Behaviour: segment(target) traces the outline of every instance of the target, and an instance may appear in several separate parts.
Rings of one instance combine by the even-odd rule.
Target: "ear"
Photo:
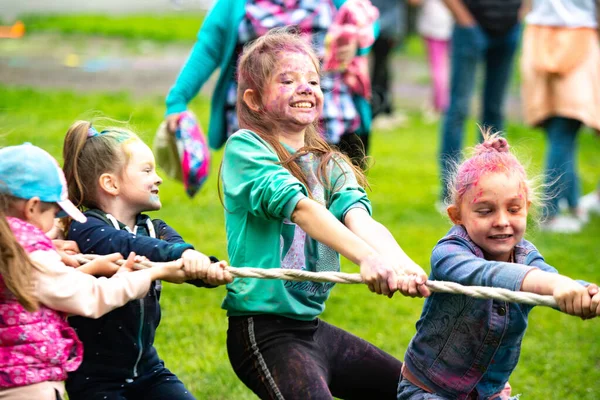
[[[447,210],[448,216],[455,225],[461,225],[462,221],[459,207],[453,204],[449,206],[448,205]]]
[[[243,100],[249,108],[253,111],[258,112],[260,109],[260,104],[258,100],[258,96],[256,92],[252,89],[246,89],[244,92],[243,96]]]
[[[102,191],[110,195],[117,196],[120,190],[120,182],[114,174],[108,173],[103,173],[98,179],[98,183]]]
[[[23,216],[25,221],[30,221],[39,213],[39,209],[41,202],[41,201],[38,197],[34,197],[30,199],[29,199],[24,202],[24,206],[22,210]]]

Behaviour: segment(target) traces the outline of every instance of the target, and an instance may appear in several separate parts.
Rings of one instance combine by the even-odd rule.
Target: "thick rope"
[[[533,305],[539,305],[557,308],[557,303],[553,297],[526,292],[517,292],[501,288],[478,286],[464,286],[454,282],[429,280],[424,284],[433,292],[460,294],[480,299],[488,299]],[[266,269],[245,267],[239,268],[229,266],[227,269],[235,278],[279,279],[290,281],[300,281],[329,282],[347,284],[354,284],[363,283],[361,275],[338,272],[313,272],[289,269]],[[80,255],[75,255],[76,260],[82,265],[98,257],[97,255]],[[134,263],[133,269],[146,269],[155,265],[151,262]],[[118,260],[118,264],[123,265],[126,260]]]

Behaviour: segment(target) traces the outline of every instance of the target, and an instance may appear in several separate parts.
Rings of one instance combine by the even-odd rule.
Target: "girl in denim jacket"
[[[523,166],[510,151],[506,139],[495,135],[484,134],[485,142],[475,147],[475,154],[460,165],[450,188],[452,203],[446,209],[454,225],[446,236],[439,241],[432,253],[430,279],[451,281],[466,285],[489,286],[554,296],[561,311],[584,319],[596,317],[600,311],[600,296],[597,285],[582,284],[557,273],[556,269],[547,264],[534,245],[524,239],[528,211],[534,196]],[[527,326],[528,314],[533,306],[502,301],[476,299],[461,295],[434,293],[427,299],[414,336],[407,351],[398,390],[398,400],[437,399],[511,399],[508,380],[518,361],[521,343]]]

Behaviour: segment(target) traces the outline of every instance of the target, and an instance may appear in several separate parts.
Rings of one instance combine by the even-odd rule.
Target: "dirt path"
[[[126,41],[117,39],[68,37],[49,34],[34,34],[18,40],[0,40],[0,83],[7,85],[67,89],[79,91],[127,91],[135,98],[150,96],[164,96],[172,85],[186,59],[192,43],[162,44],[140,41]],[[394,89],[396,103],[403,109],[419,109],[428,104],[430,97],[427,66],[424,60],[417,60],[401,56],[393,58]],[[517,90],[513,86],[508,103],[508,112],[511,117],[520,118],[520,104]],[[214,75],[212,80],[203,87],[202,93],[210,96],[214,83]]]

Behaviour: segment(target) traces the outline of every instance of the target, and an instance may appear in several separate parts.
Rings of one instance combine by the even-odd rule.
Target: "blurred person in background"
[[[584,208],[579,206],[580,182],[577,170],[577,136],[583,124],[600,131],[600,52],[598,36],[598,13],[596,0],[533,0],[531,11],[527,14],[521,63],[523,108],[526,123],[544,128],[547,138],[545,212],[541,228],[548,231],[564,233],[578,233],[589,218],[586,211],[600,208],[597,193],[584,197]],[[568,207],[568,213],[562,216],[559,211],[559,202],[564,200]]]
[[[440,162],[442,187],[441,200],[435,207],[445,210],[444,203],[448,201],[447,184],[452,167],[456,162],[463,146],[464,128],[465,120],[468,116],[475,82],[477,66],[483,62],[485,69],[482,98],[480,124],[497,132],[504,130],[504,109],[505,97],[512,70],[514,57],[519,41],[521,30],[520,17],[522,13],[522,0],[443,0],[455,19],[452,36],[451,57],[450,100],[441,129]]]

